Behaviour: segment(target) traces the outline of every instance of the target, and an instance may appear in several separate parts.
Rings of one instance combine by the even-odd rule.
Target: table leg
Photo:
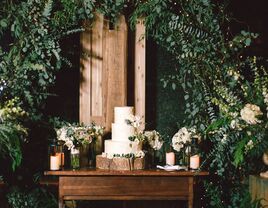
[[[65,207],[64,202],[65,201],[61,198],[59,198],[58,202],[59,208],[64,208]]]
[[[63,197],[61,188],[64,186],[62,186],[63,184],[62,179],[63,178],[59,177],[59,186],[58,190],[59,190],[58,200],[58,204],[59,208],[64,208],[65,207],[64,202],[64,197]]]
[[[188,204],[188,208],[193,208],[193,203],[194,193],[193,188],[194,184],[193,181],[193,177],[189,177],[188,181],[189,179],[189,191]]]

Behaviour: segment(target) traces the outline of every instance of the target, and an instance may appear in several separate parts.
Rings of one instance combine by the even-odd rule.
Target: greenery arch
[[[210,150],[204,149],[204,155],[207,159],[205,164],[214,176],[212,181],[206,184],[206,196],[209,200],[205,207],[249,207],[250,199],[248,193],[244,192],[244,179],[250,174],[263,168],[262,164],[254,164],[252,161],[260,158],[268,146],[267,135],[267,116],[268,100],[267,96],[268,80],[266,62],[255,57],[244,57],[243,52],[257,35],[244,31],[232,37],[224,32],[228,21],[225,11],[225,6],[208,0],[150,0],[146,1],[104,0],[99,1],[89,0],[27,0],[23,1],[1,0],[2,7],[0,15],[0,38],[4,40],[0,48],[1,102],[6,104],[1,105],[1,155],[13,158],[13,168],[20,165],[21,158],[20,147],[21,135],[26,138],[25,120],[37,121],[44,119],[42,113],[43,102],[49,95],[50,87],[55,83],[55,72],[61,68],[68,60],[61,56],[60,39],[66,35],[81,31],[80,22],[84,19],[93,20],[95,11],[103,13],[111,22],[116,22],[116,16],[125,9],[132,8],[130,19],[131,24],[135,25],[137,18],[144,17],[147,30],[146,35],[152,37],[170,53],[176,62],[178,70],[176,76],[169,76],[162,80],[164,87],[170,86],[175,91],[180,84],[184,90],[186,106],[185,111],[187,118],[184,124],[188,126],[195,126],[202,135],[205,144],[210,146]],[[240,112],[248,103],[260,107],[256,111],[263,112],[255,123],[250,123],[240,118]]]

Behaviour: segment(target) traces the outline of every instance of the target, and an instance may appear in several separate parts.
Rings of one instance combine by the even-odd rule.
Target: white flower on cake
[[[142,150],[137,152],[136,151],[135,157],[139,157],[142,158],[146,155],[145,154]]]
[[[192,134],[194,134],[195,130],[193,129],[188,131],[188,129],[184,127],[182,128],[173,136],[172,141],[172,147],[175,149],[173,150],[180,151],[182,147],[183,148],[186,143],[190,143],[191,141]]]
[[[114,158],[114,154],[110,153],[107,153],[107,158],[109,159],[113,159]]]
[[[158,132],[154,130],[152,131],[145,131],[144,134],[147,139],[149,144],[152,149],[156,150],[160,150],[164,142],[162,138]]]
[[[127,120],[126,118],[126,123],[134,127],[135,128],[139,128],[142,124],[142,119],[141,117],[136,115],[135,117],[135,115],[131,115]]]
[[[261,111],[259,106],[252,104],[246,104],[244,108],[242,110],[241,108],[240,114],[242,119],[249,124],[256,124],[262,122],[255,117],[259,116],[263,114]]]

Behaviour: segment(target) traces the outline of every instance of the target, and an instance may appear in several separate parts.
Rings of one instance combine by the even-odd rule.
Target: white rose
[[[241,108],[240,114],[242,119],[249,124],[256,124],[262,122],[255,117],[261,115],[262,115],[262,111],[261,113],[259,106],[257,106],[253,104],[246,104],[244,108],[242,110]]]
[[[182,147],[183,149],[183,144],[177,143],[179,142],[176,142],[172,143],[172,147],[175,148],[173,149],[179,152],[181,149]]]
[[[74,146],[73,141],[69,140],[68,141],[67,140],[65,144],[68,148],[68,150],[72,149]]]
[[[236,122],[237,124],[236,120],[232,120],[230,124],[230,127],[233,129],[237,128],[236,127]]]

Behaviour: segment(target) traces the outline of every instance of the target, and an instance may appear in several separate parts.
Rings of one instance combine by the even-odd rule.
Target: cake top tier
[[[125,106],[121,107],[115,107],[114,110],[114,122],[117,124],[121,124],[126,123],[126,120],[131,118],[134,114],[134,107],[128,106]]]

